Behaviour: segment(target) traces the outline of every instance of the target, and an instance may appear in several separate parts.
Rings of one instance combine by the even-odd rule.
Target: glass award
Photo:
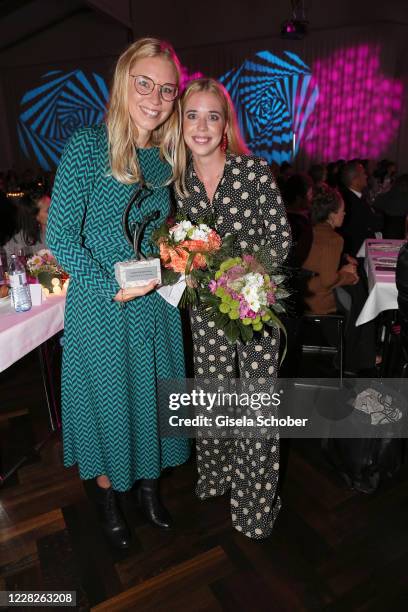
[[[116,280],[122,289],[146,285],[153,280],[157,280],[160,285],[161,281],[161,270],[160,259],[156,257],[147,257],[142,253],[141,248],[143,238],[147,225],[160,217],[159,211],[155,211],[143,217],[140,222],[133,222],[129,223],[129,215],[132,207],[136,202],[139,207],[141,203],[152,191],[144,186],[139,186],[128,203],[122,217],[122,227],[126,238],[132,247],[135,255],[133,259],[116,263],[114,268]]]

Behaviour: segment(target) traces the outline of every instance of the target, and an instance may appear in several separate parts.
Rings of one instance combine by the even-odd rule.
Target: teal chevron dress
[[[126,491],[140,478],[157,478],[163,468],[180,464],[189,459],[190,441],[183,439],[159,438],[157,411],[157,380],[184,377],[184,360],[179,312],[155,292],[122,305],[112,300],[119,288],[114,276],[114,263],[131,258],[133,252],[124,236],[121,224],[122,214],[137,185],[123,185],[109,174],[107,137],[105,125],[77,130],[66,147],[57,172],[48,222],[47,243],[61,265],[71,276],[66,302],[62,381],[62,402],[64,463],[67,467],[78,463],[81,479],[88,479],[103,474],[108,475],[115,490]],[[137,151],[145,180],[152,188],[150,195],[131,211],[130,220],[136,221],[158,209],[160,218],[148,226],[141,249],[148,251],[150,234],[168,216],[170,203],[169,189],[163,185],[169,177],[170,167],[160,159],[157,147]]]

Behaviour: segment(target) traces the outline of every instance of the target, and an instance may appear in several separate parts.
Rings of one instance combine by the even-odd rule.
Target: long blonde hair
[[[135,150],[138,136],[138,131],[130,115],[128,105],[128,87],[129,75],[132,65],[140,59],[161,57],[171,62],[175,69],[177,77],[177,86],[181,82],[181,66],[173,48],[169,43],[153,38],[142,38],[130,45],[120,56],[116,65],[106,120],[108,136],[110,168],[112,174],[120,183],[131,184],[142,181],[143,177]],[[161,155],[174,167],[174,161],[175,149],[180,130],[180,103],[176,98],[172,113],[165,122],[153,131],[150,143],[155,146],[159,146]]]
[[[227,125],[226,133],[227,139],[227,151],[238,155],[250,153],[241,134],[234,106],[229,94],[223,85],[215,79],[209,78],[200,78],[191,81],[184,91],[180,101],[181,105],[181,122],[182,122],[184,110],[188,100],[195,93],[207,92],[216,95],[221,103],[224,119]],[[186,171],[189,159],[189,153],[182,136],[178,140],[176,154],[174,160],[175,165],[173,172],[175,179],[175,187],[177,194],[183,197],[188,197],[189,193],[186,187]]]

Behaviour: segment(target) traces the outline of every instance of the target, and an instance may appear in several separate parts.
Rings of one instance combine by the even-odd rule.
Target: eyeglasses
[[[158,86],[160,94],[162,99],[166,101],[173,101],[177,97],[178,93],[178,86],[174,84],[168,83],[162,84],[156,83],[150,78],[146,76],[142,75],[133,75],[128,75],[134,79],[134,85],[137,92],[142,95],[147,95],[153,92],[156,85]]]

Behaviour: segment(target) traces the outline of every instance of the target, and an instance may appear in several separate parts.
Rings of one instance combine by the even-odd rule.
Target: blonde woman
[[[119,508],[116,492],[129,490],[139,480],[138,499],[149,520],[158,527],[170,528],[171,519],[158,494],[158,479],[163,468],[184,463],[190,454],[188,440],[158,439],[156,388],[158,379],[184,377],[184,363],[179,313],[156,293],[154,281],[135,289],[120,289],[114,277],[114,263],[128,259],[134,254],[122,230],[122,215],[130,199],[143,184],[150,187],[143,200],[131,209],[129,222],[139,222],[156,210],[160,216],[148,225],[142,244],[142,251],[147,254],[151,232],[168,216],[170,203],[168,183],[172,180],[171,153],[178,129],[178,93],[180,65],[172,47],[160,40],[145,38],[133,43],[120,57],[116,66],[106,124],[81,129],[75,133],[66,147],[58,169],[49,217],[47,243],[59,262],[71,276],[66,307],[63,358],[62,395],[64,462],[67,467],[77,463],[81,479],[96,479],[104,530],[114,546],[129,547],[129,532]]]
[[[279,264],[286,258],[290,247],[290,231],[280,194],[266,161],[250,155],[240,135],[233,106],[228,94],[220,83],[211,79],[199,79],[190,83],[181,99],[183,142],[179,143],[176,187],[179,208],[193,223],[210,213],[215,217],[215,228],[221,237],[234,232],[238,250],[256,253],[262,245],[270,248],[271,259]],[[231,488],[231,505],[232,521],[235,528],[249,537],[259,539],[269,536],[280,507],[277,489],[279,462],[279,439],[273,436],[269,439],[197,439],[197,456],[198,474],[197,495],[202,499],[221,495]],[[194,343],[194,363],[196,377],[218,381],[230,378],[257,378],[261,384],[271,384],[278,374],[279,334],[276,329],[260,334],[247,345],[229,343],[222,330],[218,330],[202,308],[192,309],[191,321]]]

